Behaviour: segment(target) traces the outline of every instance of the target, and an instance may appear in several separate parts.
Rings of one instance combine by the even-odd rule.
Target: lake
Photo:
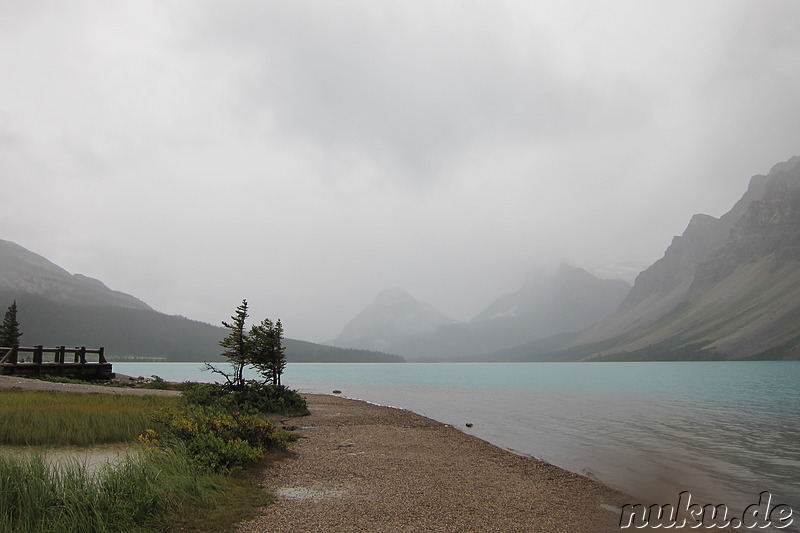
[[[759,492],[770,491],[774,501],[790,505],[797,514],[800,502],[800,362],[469,363],[384,363],[358,364],[288,363],[282,382],[301,392],[330,394],[336,388],[344,396],[407,409],[448,424],[514,452],[534,456],[574,472],[585,474],[652,504],[676,502],[680,491],[690,491],[693,501],[726,505],[737,512],[758,500]],[[137,376],[157,375],[172,381],[212,381],[215,376],[203,371],[201,363],[114,363],[115,372]]]

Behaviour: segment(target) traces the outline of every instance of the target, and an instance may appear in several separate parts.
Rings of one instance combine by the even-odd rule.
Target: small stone
[[[467,422],[466,425],[467,428],[469,428],[473,427],[473,423],[469,422]]]
[[[331,392],[334,394],[340,394],[343,392],[340,390],[336,389]]]

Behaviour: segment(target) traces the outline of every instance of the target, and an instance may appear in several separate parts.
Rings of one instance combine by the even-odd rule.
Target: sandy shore
[[[238,532],[592,532],[619,531],[619,508],[630,499],[605,485],[532,458],[518,456],[456,429],[407,411],[324,395],[307,395],[311,416],[283,420],[284,425],[303,426],[292,457],[279,462],[264,472],[263,485],[277,495],[276,502],[263,510],[263,516],[239,525]]]

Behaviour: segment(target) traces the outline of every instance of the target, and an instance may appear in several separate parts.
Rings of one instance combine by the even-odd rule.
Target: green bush
[[[271,385],[249,380],[243,388],[236,389],[227,385],[211,384],[199,384],[187,385],[182,392],[182,396],[187,404],[221,409],[229,411],[238,411],[251,414],[308,415],[307,401],[295,391],[281,385]]]
[[[147,389],[161,390],[165,390],[169,387],[167,383],[162,377],[155,375],[151,375],[152,380],[143,387]]]
[[[256,461],[263,455],[264,451],[261,447],[255,447],[241,439],[231,439],[227,440],[218,436],[210,434],[202,434],[191,441],[189,447],[192,455],[199,464],[214,471],[223,472],[241,468]]]
[[[183,449],[202,467],[218,472],[241,468],[259,459],[267,451],[284,451],[295,436],[253,415],[245,415],[235,412],[229,413],[213,408],[195,406],[190,408],[172,409],[161,409],[152,420],[158,424],[160,430],[148,429],[139,439],[152,447],[175,447]]]

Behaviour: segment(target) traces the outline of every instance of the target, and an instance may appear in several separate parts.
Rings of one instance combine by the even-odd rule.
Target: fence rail
[[[0,347],[0,373],[8,375],[47,375],[51,374],[76,376],[97,379],[105,379],[113,377],[112,365],[106,360],[103,347],[96,349],[89,349],[85,347],[68,348],[64,346],[52,348],[46,348],[41,345],[31,347]],[[32,354],[31,361],[20,360],[20,354]],[[97,362],[87,360],[87,356],[97,355]],[[45,361],[45,356],[52,354],[51,360]]]

